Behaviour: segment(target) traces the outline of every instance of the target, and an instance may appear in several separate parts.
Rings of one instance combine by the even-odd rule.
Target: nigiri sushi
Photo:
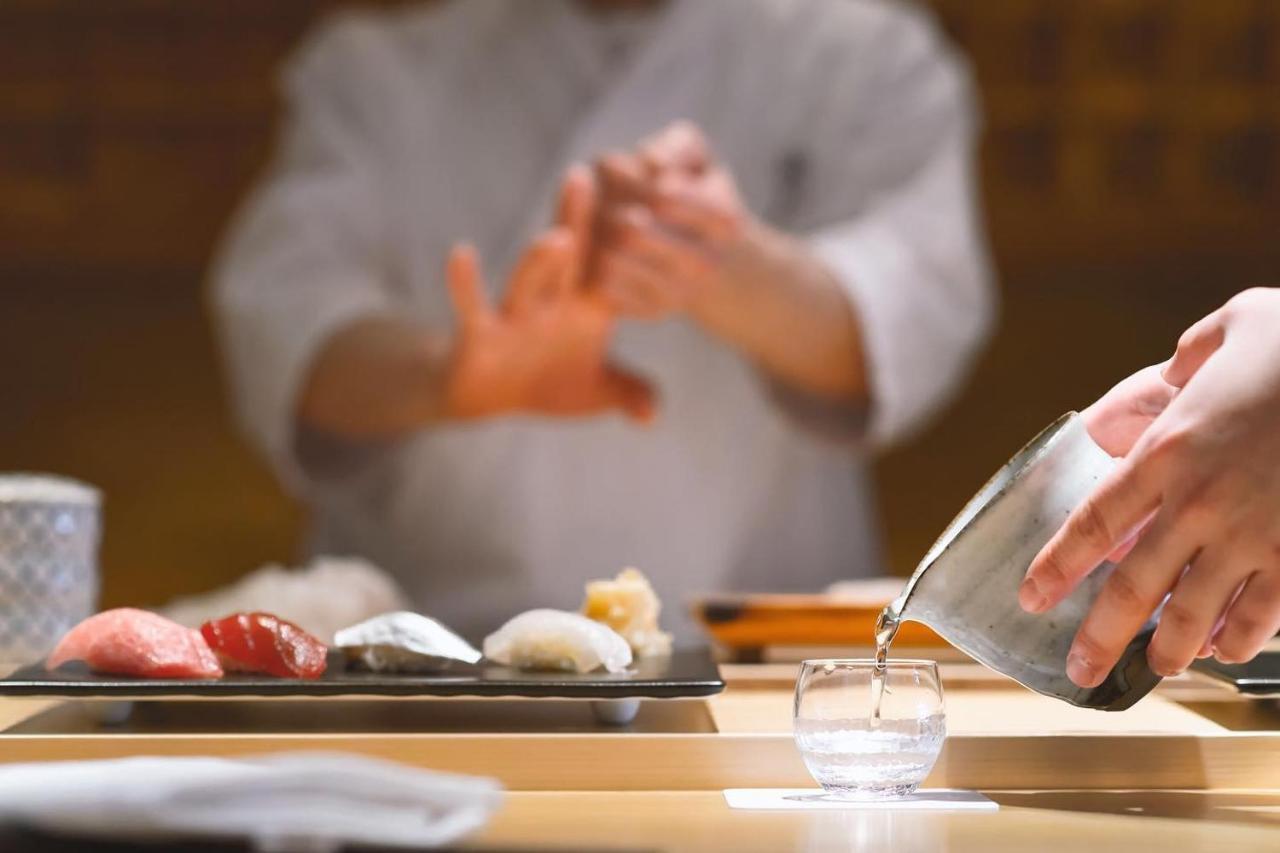
[[[277,677],[311,679],[319,678],[326,670],[327,647],[320,641],[292,623],[268,613],[253,612],[236,614],[204,623],[199,631],[228,670],[265,673]]]
[[[224,675],[217,658],[200,633],[151,612],[132,608],[117,608],[93,615],[73,627],[60,641],[46,660],[47,669],[52,670],[69,661],[83,660],[96,672],[154,678],[184,678],[215,679]]]
[[[575,613],[550,609],[535,609],[517,615],[484,640],[483,649],[485,658],[523,670],[547,670],[586,673],[602,667],[612,673],[623,672],[632,663],[632,651],[626,640],[608,626]]]
[[[615,578],[590,581],[585,585],[585,596],[581,611],[587,617],[607,625],[619,633],[628,643],[637,658],[669,655],[672,648],[672,635],[660,629],[658,620],[662,605],[646,576],[635,568],[624,568]]]
[[[398,611],[377,616],[339,631],[334,635],[334,645],[342,650],[348,658],[376,671],[416,672],[437,670],[457,662],[473,664],[481,659],[482,653],[435,619],[414,612]]]

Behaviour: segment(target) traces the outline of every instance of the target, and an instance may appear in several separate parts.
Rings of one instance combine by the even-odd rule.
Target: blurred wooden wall
[[[265,560],[289,560],[294,554],[302,518],[233,433],[203,304],[202,283],[210,249],[229,212],[268,153],[275,109],[273,69],[299,36],[333,2],[6,0],[0,11],[0,470],[51,470],[81,477],[106,489],[108,528],[104,549],[107,603],[150,603],[229,580]],[[1059,412],[1086,403],[1131,369],[1167,356],[1181,328],[1246,285],[1280,281],[1280,2],[1259,0],[934,0],[949,30],[972,57],[981,83],[988,131],[983,157],[986,204],[1005,300],[1001,332],[962,398],[930,432],[888,456],[879,468],[894,569],[907,571],[960,504],[1016,446]]]
[[[982,91],[987,131],[982,159],[989,230],[1002,282],[1004,309],[998,334],[960,402],[921,439],[884,459],[880,469],[892,564],[897,571],[909,571],[960,506],[1017,447],[1063,411],[1083,407],[1135,368],[1168,358],[1181,330],[1243,288],[1280,281],[1280,3],[1267,0],[933,0],[949,31],[972,58]]]

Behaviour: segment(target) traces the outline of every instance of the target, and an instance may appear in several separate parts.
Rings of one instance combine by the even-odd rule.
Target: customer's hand
[[[1079,630],[1068,658],[1067,673],[1080,686],[1095,686],[1108,674],[1125,646],[1168,595],[1147,654],[1154,671],[1167,675],[1182,671],[1196,657],[1212,654],[1225,663],[1250,660],[1280,629],[1280,289],[1254,289],[1241,294],[1187,331],[1157,381],[1150,369],[1130,378],[1101,400],[1088,412],[1090,431],[1109,452],[1126,454],[1117,469],[1082,503],[1032,563],[1020,593],[1022,606],[1033,613],[1051,609],[1103,560],[1130,539],[1137,540],[1111,575]]]
[[[644,422],[653,418],[652,391],[646,382],[608,362],[607,351],[614,315],[602,294],[588,290],[584,282],[584,258],[593,222],[595,193],[589,173],[578,167],[567,175],[556,226],[535,240],[516,266],[501,307],[489,304],[475,251],[467,245],[455,246],[448,260],[447,281],[459,322],[444,379],[443,416],[456,420],[522,412],[563,416],[590,415],[616,409]]]

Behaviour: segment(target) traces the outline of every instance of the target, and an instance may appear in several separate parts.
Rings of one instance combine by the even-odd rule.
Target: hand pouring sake
[[[883,611],[876,627],[877,661],[883,662],[900,620],[920,621],[978,661],[1036,691],[1084,707],[1113,711],[1128,709],[1161,680],[1148,667],[1145,651],[1155,627],[1151,620],[1132,642],[1104,681],[1095,688],[1079,688],[1065,675],[1066,657],[1079,626],[1114,565],[1103,562],[1069,596],[1050,611],[1036,615],[1023,612],[1016,593],[1030,563],[1074,509],[1118,463],[1092,441],[1079,415],[1070,413],[1051,425],[1014,456],[961,511],[926,555],[899,597]]]

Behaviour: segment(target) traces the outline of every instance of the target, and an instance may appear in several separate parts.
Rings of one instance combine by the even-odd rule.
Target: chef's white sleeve
[[[392,311],[387,272],[386,225],[379,200],[378,142],[375,134],[377,99],[363,96],[369,89],[367,57],[377,57],[378,49],[366,40],[374,36],[358,26],[338,22],[310,41],[286,70],[283,80],[287,110],[270,170],[236,216],[215,263],[211,280],[212,304],[226,361],[237,418],[253,444],[268,458],[287,487],[297,492],[305,481],[296,448],[296,403],[313,359],[329,335],[355,320]]]
[[[890,445],[919,429],[961,386],[993,324],[997,301],[980,222],[975,172],[976,100],[963,62],[953,54],[924,14],[906,12],[892,16],[877,40],[871,75],[850,56],[845,78],[835,71],[817,123],[818,165],[812,183],[810,246],[841,282],[858,320],[868,370],[870,405],[861,415],[844,420],[868,446]],[[862,96],[841,105],[841,80]],[[839,409],[827,406],[827,427],[839,422]],[[810,419],[823,408],[810,402]]]

